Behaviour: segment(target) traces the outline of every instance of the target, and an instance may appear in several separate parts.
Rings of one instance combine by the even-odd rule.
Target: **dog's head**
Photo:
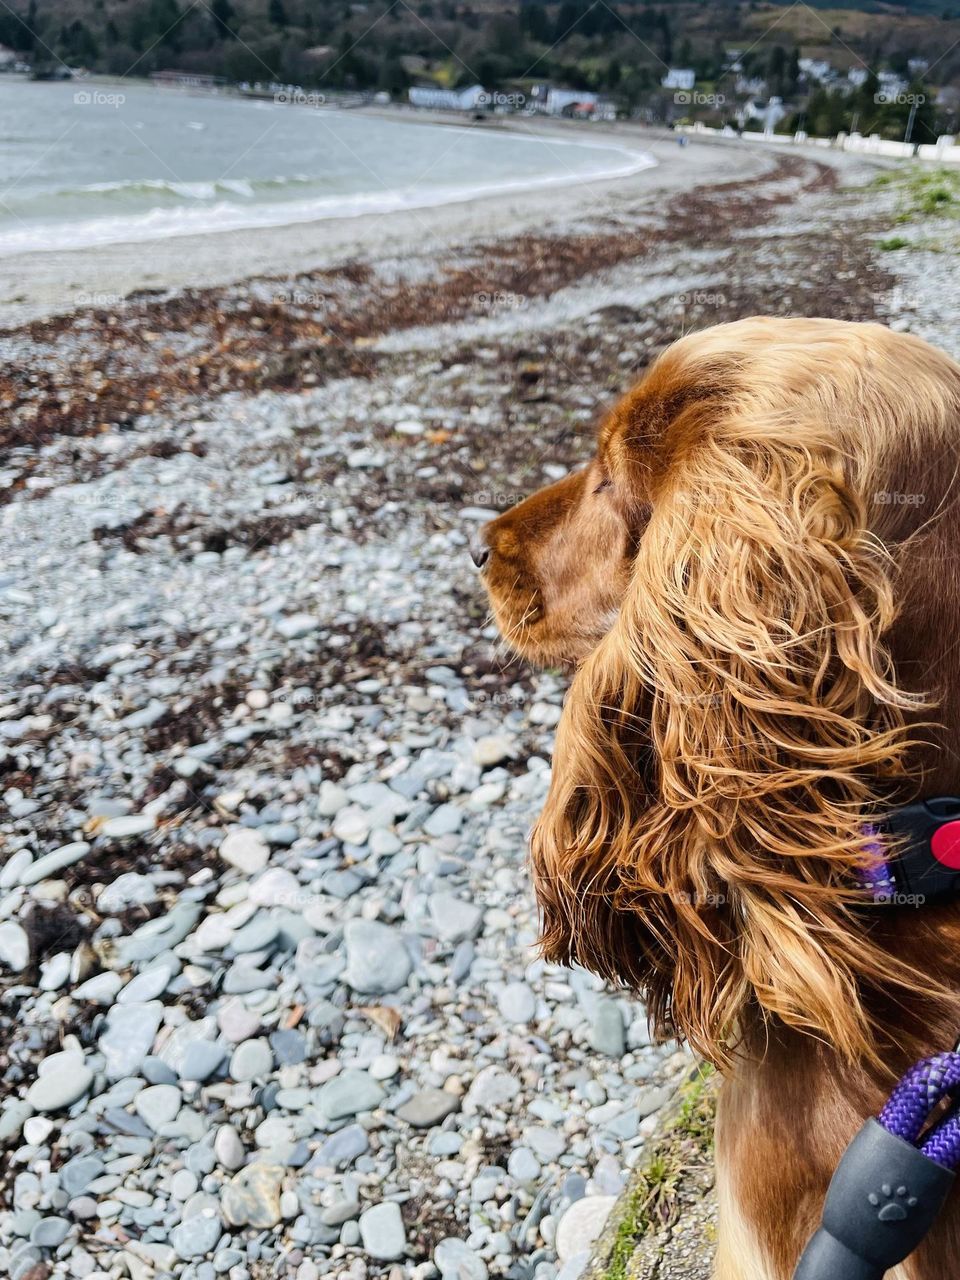
[[[736,1039],[770,1015],[825,1038],[850,1055],[868,1051],[872,1036],[860,995],[864,981],[903,985],[918,980],[875,944],[851,901],[851,887],[869,854],[865,818],[911,766],[908,726],[919,702],[897,678],[890,636],[902,598],[895,586],[903,549],[944,506],[953,474],[927,476],[922,500],[900,500],[934,450],[944,453],[957,426],[960,369],[924,344],[875,326],[823,321],[749,320],[689,336],[667,350],[600,427],[596,456],[583,470],[536,494],[485,526],[476,552],[502,633],[518,651],[538,662],[578,666],[558,730],[552,787],[531,845],[546,957],[578,963],[642,992],[660,1033],[679,1033],[716,1063],[728,1062]]]

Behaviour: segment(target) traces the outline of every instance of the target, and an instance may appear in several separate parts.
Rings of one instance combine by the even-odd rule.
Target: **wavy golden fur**
[[[794,1173],[797,1230],[762,1226],[762,1207],[747,1215],[765,1261],[759,1270],[740,1269],[722,1249],[722,1275],[787,1276],[813,1219],[842,1136],[909,1056],[950,1045],[960,1023],[960,934],[957,907],[865,912],[853,886],[867,856],[865,824],[874,813],[911,795],[960,792],[955,742],[960,741],[960,525],[960,367],[925,343],[875,325],[809,320],[750,319],[686,337],[666,351],[601,425],[596,456],[585,469],[534,495],[484,528],[486,583],[500,628],[517,650],[541,663],[571,662],[576,669],[557,736],[552,787],[532,840],[533,864],[547,958],[585,966],[642,994],[660,1035],[677,1034],[735,1077],[725,1107],[761,1141],[762,1118],[788,1063],[805,1062],[801,1081],[835,1125]],[[855,1101],[846,1108],[836,1095],[839,1072],[851,1074]]]

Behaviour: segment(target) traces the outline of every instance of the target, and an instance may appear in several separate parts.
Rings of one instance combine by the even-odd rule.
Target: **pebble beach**
[[[690,329],[761,312],[888,320],[941,341],[953,330],[949,305],[928,315],[915,278],[875,245],[890,223],[893,196],[863,197],[876,172],[862,159],[717,144],[699,169],[652,139],[663,173],[597,193],[553,193],[539,222],[481,208],[431,213],[431,236],[396,220],[308,270],[274,262],[276,231],[257,239],[254,278],[141,284],[93,306],[12,308],[0,338],[3,563],[0,567],[0,1267],[17,1280],[314,1279],[577,1280],[609,1211],[694,1058],[676,1044],[652,1045],[641,1003],[584,972],[547,965],[536,954],[537,919],[526,867],[526,835],[545,797],[566,676],[529,669],[498,640],[466,549],[471,528],[586,459],[600,415],[668,343]]]

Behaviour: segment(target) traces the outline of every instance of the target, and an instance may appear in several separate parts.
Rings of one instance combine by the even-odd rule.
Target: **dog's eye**
[[[593,492],[597,494],[612,487],[612,480],[608,477],[601,480],[601,481],[596,487]]]

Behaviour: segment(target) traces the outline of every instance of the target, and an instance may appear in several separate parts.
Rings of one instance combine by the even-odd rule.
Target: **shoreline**
[[[0,229],[0,260],[60,252],[79,254],[136,245],[156,248],[168,240],[197,239],[229,233],[242,234],[336,221],[346,223],[360,216],[379,217],[489,199],[554,190],[569,186],[612,182],[632,177],[658,163],[650,154],[620,140],[558,136],[554,130],[484,130],[508,138],[514,144],[531,143],[554,162],[554,168],[539,168],[524,176],[488,176],[479,182],[448,185],[403,184],[384,188],[287,199],[252,199],[253,189],[245,179],[214,179],[211,183],[140,179],[93,185],[95,190],[152,187],[157,190],[206,187],[212,199],[220,192],[229,202],[200,205],[182,204],[166,211],[158,208],[51,223],[27,223],[22,227]],[[560,161],[565,148],[599,158],[597,169],[569,168]],[[401,117],[398,113],[374,117],[403,128],[438,129],[437,121]],[[459,122],[452,132],[466,138],[474,131],[470,124]],[[334,116],[354,122],[363,118],[360,113],[334,112]],[[239,193],[252,197],[248,202],[230,203],[228,193]],[[297,182],[309,182],[308,175],[298,175]],[[287,108],[274,106],[275,113]]]
[[[555,139],[559,143],[599,144],[635,155],[638,167],[625,174],[598,179],[563,178],[549,186],[532,185],[502,193],[495,191],[413,208],[288,224],[171,237],[154,241],[107,244],[80,249],[24,253],[0,260],[0,327],[7,328],[81,308],[117,305],[135,291],[223,286],[251,278],[322,270],[356,257],[404,255],[412,243],[423,253],[443,254],[459,242],[508,236],[531,230],[544,231],[607,210],[613,214],[625,202],[653,202],[729,178],[732,163],[722,147],[694,142],[681,149],[671,135],[631,126],[509,120],[473,126],[494,131]],[[736,167],[746,180],[775,167],[778,151],[743,154]],[[389,119],[407,118],[400,109],[366,108],[353,112]],[[432,117],[409,122],[463,128],[463,121],[438,121]]]

